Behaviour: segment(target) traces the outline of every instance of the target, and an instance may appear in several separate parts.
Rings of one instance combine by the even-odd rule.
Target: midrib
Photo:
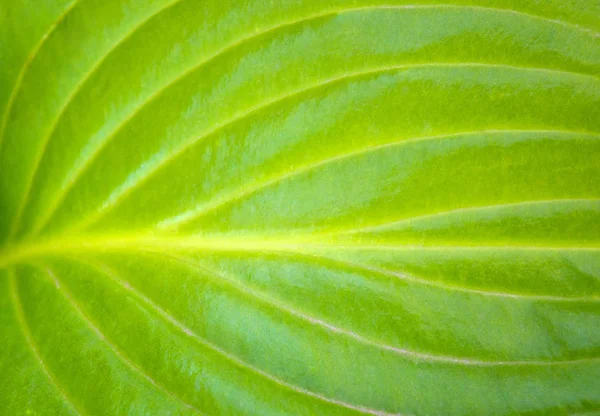
[[[184,236],[153,236],[149,235],[139,236],[100,235],[98,236],[83,236],[67,238],[57,238],[13,244],[0,249],[0,268],[48,255],[65,255],[89,252],[113,252],[160,251],[251,252],[308,253],[325,250],[428,250],[438,251],[455,250],[489,250],[504,251],[508,250],[523,251],[570,251],[574,250],[595,251],[600,249],[598,245],[551,246],[542,244],[502,244],[495,241],[485,245],[475,245],[459,241],[446,241],[432,240],[430,244],[417,244],[406,242],[383,243],[379,242],[365,243],[330,241],[323,240],[322,236],[303,236],[292,238],[270,237],[262,237]]]

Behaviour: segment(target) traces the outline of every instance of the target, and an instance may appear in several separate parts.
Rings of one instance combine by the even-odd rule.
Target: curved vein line
[[[315,398],[328,403],[367,414],[378,416],[403,416],[397,413],[392,414],[387,412],[355,405],[335,399],[330,398],[287,382],[246,362],[234,355],[224,350],[197,334],[191,329],[187,327],[153,301],[117,275],[116,272],[105,264],[98,266],[88,262],[84,262],[89,266],[99,271],[128,292],[134,294],[134,299],[138,302],[142,302],[147,305],[155,311],[161,319],[170,324],[197,343],[217,353],[238,367],[256,374],[269,380],[279,386],[295,392]],[[78,262],[83,262],[79,258]]]
[[[408,138],[397,141],[382,144],[372,145],[356,149],[349,152],[340,154],[315,162],[295,167],[290,172],[278,173],[273,177],[238,188],[227,194],[199,204],[190,210],[161,221],[156,225],[160,229],[168,229],[188,223],[222,207],[245,198],[265,189],[327,165],[384,149],[409,145],[414,143],[465,136],[474,136],[488,134],[492,135],[528,133],[535,134],[543,133],[576,135],[581,133],[561,130],[481,130],[473,131]]]
[[[162,150],[152,156],[144,162],[138,170],[131,173],[127,179],[113,191],[97,210],[77,224],[68,229],[70,231],[77,230],[95,223],[103,216],[105,212],[111,209],[151,177],[174,160],[192,146],[217,133],[227,127],[261,111],[265,110],[284,100],[338,83],[365,76],[388,72],[408,70],[418,68],[498,68],[514,70],[542,72],[587,78],[599,79],[598,77],[553,69],[494,64],[472,63],[431,63],[427,64],[420,64],[385,66],[373,69],[353,72],[330,78],[325,80],[274,98],[235,115],[221,123],[216,124],[210,129],[183,142],[183,145],[176,148],[169,154]]]
[[[99,58],[78,82],[66,98],[55,119],[50,126],[47,134],[41,138],[40,147],[35,157],[31,173],[26,184],[25,190],[18,207],[17,212],[10,229],[8,238],[11,239],[17,231],[22,215],[30,196],[34,181],[38,173],[38,170],[48,145],[53,136],[55,130],[70,104],[82,87],[91,76],[117,47],[124,42],[146,23],[154,17],[183,0],[169,0],[172,2],[168,2],[152,14],[141,20],[113,45],[108,49],[106,53]]]
[[[418,283],[422,285],[433,287],[445,290],[463,292],[486,296],[524,300],[559,302],[570,302],[574,303],[587,302],[600,302],[600,297],[566,297],[547,295],[532,295],[520,293],[514,293],[472,288],[463,286],[445,284],[438,281],[418,277],[413,274],[404,272],[398,272],[364,264],[340,259],[336,257],[330,257],[322,253],[317,253],[309,251],[296,251],[291,254],[299,254],[314,260],[324,260],[354,269],[365,271],[389,277],[397,278],[404,281]],[[600,357],[589,359],[591,358],[573,360],[574,362],[600,360]],[[385,249],[385,247],[380,248]]]
[[[367,225],[351,229],[344,229],[310,235],[315,236],[323,237],[332,236],[339,236],[358,233],[369,232],[376,232],[380,230],[385,232],[385,228],[398,226],[402,224],[425,220],[435,219],[439,217],[447,216],[459,213],[466,213],[489,210],[518,207],[523,206],[565,204],[578,202],[585,203],[600,203],[600,199],[588,198],[566,198],[562,199],[532,200],[472,207],[452,209],[431,213],[419,214],[404,218],[389,220],[382,223]]]
[[[31,232],[36,233],[46,225],[60,205],[68,192],[74,185],[82,174],[93,162],[100,152],[106,145],[122,128],[148,105],[165,92],[170,87],[180,80],[205,66],[217,58],[256,38],[281,29],[292,27],[325,17],[339,15],[345,13],[358,12],[367,10],[390,9],[468,9],[501,13],[509,13],[553,23],[565,25],[570,28],[593,34],[591,29],[579,27],[569,23],[558,20],[550,19],[510,9],[504,9],[488,7],[474,6],[444,5],[404,5],[400,6],[386,5],[371,5],[323,12],[298,19],[277,24],[260,31],[238,39],[218,50],[213,54],[179,74],[147,97],[126,117],[110,132],[100,141],[98,145],[79,166],[75,166],[68,172],[58,193],[47,206],[49,207],[43,215],[39,216]],[[598,78],[594,75],[566,71],[547,69],[551,71],[562,72],[577,75]]]
[[[161,391],[169,397],[182,404],[186,407],[196,412],[197,414],[206,416],[205,414],[190,404],[187,403],[156,381],[142,369],[129,359],[125,354],[121,352],[113,342],[105,336],[94,322],[82,309],[69,290],[65,288],[65,285],[61,285],[60,281],[50,268],[45,268],[46,273],[56,286],[58,290],[72,307],[76,310],[78,314],[86,324],[95,334],[100,340],[104,342],[123,363],[156,388]]]
[[[60,385],[57,379],[50,371],[44,362],[36,346],[32,335],[29,329],[18,293],[18,290],[13,269],[8,270],[9,276],[9,283],[11,296],[16,314],[17,319],[25,338],[26,342],[39,364],[44,373],[50,382],[58,392],[66,404],[77,414],[82,415],[83,413],[79,410],[77,408]]]
[[[18,74],[14,85],[8,100],[5,111],[0,124],[0,154],[9,117],[15,101],[20,91],[23,80],[31,64],[47,40],[69,13],[77,4],[79,0],[75,0],[69,4],[58,17],[56,21],[52,24],[50,26],[42,36],[39,42],[34,47],[25,61]]]
[[[600,32],[598,32],[594,29],[581,25],[576,24],[558,19],[554,19],[547,17],[507,8],[506,9],[493,7],[479,6],[461,6],[457,5],[454,7],[461,8],[459,7],[472,8],[477,9],[511,13],[517,15],[547,22],[548,23],[561,25],[571,29],[579,31],[584,33],[593,37],[600,37]]]
[[[289,314],[305,321],[312,325],[319,326],[330,332],[340,334],[352,338],[360,343],[391,352],[404,357],[408,357],[416,361],[433,362],[440,362],[459,365],[488,367],[501,366],[541,366],[579,364],[595,360],[587,358],[583,359],[546,361],[542,360],[504,361],[493,361],[479,360],[461,357],[437,355],[397,347],[373,340],[347,329],[338,327],[328,322],[297,310],[283,301],[273,298],[263,291],[255,289],[231,277],[223,271],[218,271],[187,257],[183,257],[160,252],[148,251],[148,253],[174,260],[206,275],[207,273],[218,280],[223,280],[240,292],[252,298],[257,299]]]

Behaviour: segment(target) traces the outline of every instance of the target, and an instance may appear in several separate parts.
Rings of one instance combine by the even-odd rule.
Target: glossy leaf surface
[[[535,415],[594,414],[600,407],[600,5],[596,0],[328,0],[143,0],[0,0],[0,413],[10,415]]]

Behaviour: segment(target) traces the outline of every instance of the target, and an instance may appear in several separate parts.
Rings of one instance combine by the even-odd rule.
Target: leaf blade
[[[157,0],[153,2],[82,0],[76,4],[43,2],[34,24],[37,28],[13,52],[4,40],[19,23],[0,31],[0,55],[9,57],[0,94],[4,113],[0,151],[0,320],[4,325],[0,366],[8,377],[0,381],[0,409],[7,413],[297,415],[572,414],[598,409],[600,290],[599,220],[600,142],[600,5],[584,0],[564,2],[458,0],[453,2],[359,0],[272,2]],[[31,6],[18,3],[7,22]]]

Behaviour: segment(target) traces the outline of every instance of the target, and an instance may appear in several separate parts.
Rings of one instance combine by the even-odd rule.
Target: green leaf
[[[462,415],[591,415],[600,408],[600,3],[595,0],[142,0],[0,0],[0,413],[8,415]]]

